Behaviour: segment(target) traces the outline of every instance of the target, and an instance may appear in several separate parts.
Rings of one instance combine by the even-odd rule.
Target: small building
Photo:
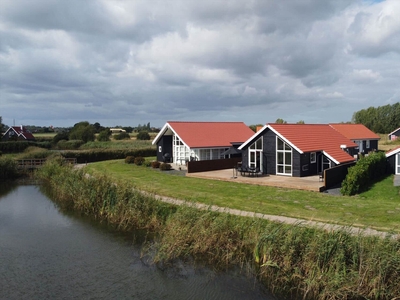
[[[398,175],[400,175],[400,146],[394,149],[390,150],[387,153],[386,151],[386,155],[389,167],[390,173]]]
[[[341,123],[339,124],[328,124],[344,136],[358,145],[357,149],[358,153],[366,154],[372,151],[378,151],[378,142],[381,138],[362,124],[349,124]]]
[[[32,133],[24,127],[22,125],[20,126],[15,126],[9,127],[7,131],[3,134],[2,141],[34,141],[35,139]]]
[[[388,137],[389,141],[393,141],[398,139],[400,136],[400,128],[397,128],[397,129],[388,134]]]
[[[157,160],[172,162],[178,164],[183,164],[187,161],[194,160],[211,160],[224,158],[228,150],[236,145],[241,144],[255,133],[250,128],[242,122],[196,122],[170,121],[165,124],[151,144],[157,145]]]
[[[127,131],[121,128],[110,128],[110,131],[112,134],[125,132]]]
[[[324,170],[338,165],[356,161],[355,160],[354,154],[358,145],[344,136],[332,127],[327,124],[268,124],[258,131],[238,148],[242,151],[242,168],[253,168],[262,174],[281,175],[300,177],[322,174]]]

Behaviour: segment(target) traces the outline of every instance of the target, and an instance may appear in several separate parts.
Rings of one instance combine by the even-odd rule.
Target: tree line
[[[374,132],[386,134],[391,132],[400,127],[400,101],[392,105],[389,104],[384,106],[374,107],[370,107],[366,109],[363,109],[354,113],[352,119],[352,123],[359,123],[364,125],[368,128]]]

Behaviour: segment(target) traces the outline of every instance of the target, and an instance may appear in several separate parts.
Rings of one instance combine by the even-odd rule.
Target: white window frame
[[[366,148],[369,149],[370,147],[370,140],[366,140]]]
[[[397,153],[395,157],[395,173],[396,175],[400,175],[400,153]]]
[[[310,163],[316,163],[316,152],[311,152],[310,155]]]
[[[292,176],[293,172],[293,149],[282,139],[280,139],[277,135],[276,138],[276,174],[279,175]],[[282,164],[278,163],[278,157],[279,153],[282,153],[283,157],[283,162]],[[278,140],[280,140],[283,144],[283,150],[278,149]],[[290,163],[289,165],[286,161],[286,153],[290,153]],[[281,166],[283,167],[283,173],[278,171]],[[285,171],[289,166],[290,168],[290,173]],[[291,150],[286,149],[286,145],[290,149]]]
[[[250,145],[249,149],[248,162],[248,166],[252,168],[256,168],[257,162],[257,158],[259,158],[260,162],[260,168],[259,166],[261,173],[263,170],[263,166],[262,168],[263,162],[263,158],[262,154],[263,150],[263,136],[260,137],[260,138],[256,140],[253,144]],[[254,157],[254,161],[253,159]]]

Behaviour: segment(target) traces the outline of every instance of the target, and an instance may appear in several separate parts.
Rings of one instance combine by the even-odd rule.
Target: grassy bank
[[[159,170],[126,164],[121,160],[115,160],[95,163],[87,166],[87,170],[99,174],[108,174],[117,182],[121,181],[130,182],[141,190],[175,198],[247,211],[273,215],[277,215],[351,226],[367,227],[384,231],[400,232],[400,187],[393,187],[393,177],[388,177],[377,183],[368,191],[353,197],[344,197],[333,196],[328,194],[286,189],[229,182],[176,176],[172,176],[167,172],[160,172]]]
[[[121,179],[114,185],[116,178],[103,175],[89,176],[85,175],[85,170],[75,170],[68,166],[61,166],[53,160],[38,172],[38,176],[48,181],[58,196],[57,200],[62,206],[78,210],[99,220],[109,222],[124,230],[136,228],[146,228],[157,234],[155,241],[146,248],[155,252],[154,262],[165,262],[172,261],[176,258],[193,258],[197,260],[206,261],[220,268],[235,266],[251,266],[258,277],[273,293],[289,297],[302,299],[390,299],[400,295],[400,241],[373,237],[353,236],[345,231],[329,232],[313,228],[285,225],[252,218],[245,218],[209,211],[200,211],[188,205],[176,207],[157,201],[153,198],[133,191],[133,185]]]

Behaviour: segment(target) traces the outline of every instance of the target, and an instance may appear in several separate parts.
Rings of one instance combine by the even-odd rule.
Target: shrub
[[[148,132],[146,131],[142,131],[138,133],[136,139],[141,140],[150,140],[150,136]]]
[[[160,168],[160,162],[158,161],[152,161],[151,163],[151,167],[154,168]]]
[[[96,162],[99,161],[118,159],[124,159],[128,156],[138,157],[141,156],[143,157],[156,156],[156,148],[144,148],[142,149],[103,149],[81,150],[77,150],[63,151],[62,154],[65,157],[72,158],[76,158],[78,163]]]
[[[106,130],[101,131],[97,137],[97,141],[110,141],[110,139],[111,131],[108,129],[104,129]]]
[[[121,132],[121,133],[115,135],[112,137],[116,140],[130,139],[131,138],[129,134],[125,132]]]
[[[0,156],[2,156],[2,152],[0,150]]]
[[[8,158],[0,158],[0,179],[1,181],[13,179],[18,177],[18,174],[17,163],[14,159]]]
[[[69,136],[67,132],[61,132],[57,134],[53,137],[52,142],[55,145],[57,145],[59,141],[64,140],[68,140],[69,138]]]
[[[349,168],[348,173],[346,177],[342,183],[341,192],[344,195],[354,195],[361,192],[365,190],[376,180],[381,178],[385,175],[386,171],[386,155],[382,152],[372,152],[368,156],[360,158],[357,162],[355,166]]]
[[[151,161],[145,160],[143,164],[143,166],[148,167],[152,166],[151,165]]]
[[[142,157],[137,157],[134,159],[134,163],[139,166],[142,165],[145,161],[146,160]]]
[[[58,149],[67,150],[72,150],[79,149],[80,146],[84,144],[84,141],[82,140],[61,140],[57,143],[57,147]]]
[[[172,169],[171,165],[168,163],[161,163],[159,167],[161,171],[167,171]]]
[[[132,156],[127,156],[125,159],[125,163],[130,164],[136,163],[135,162],[135,158]]]

